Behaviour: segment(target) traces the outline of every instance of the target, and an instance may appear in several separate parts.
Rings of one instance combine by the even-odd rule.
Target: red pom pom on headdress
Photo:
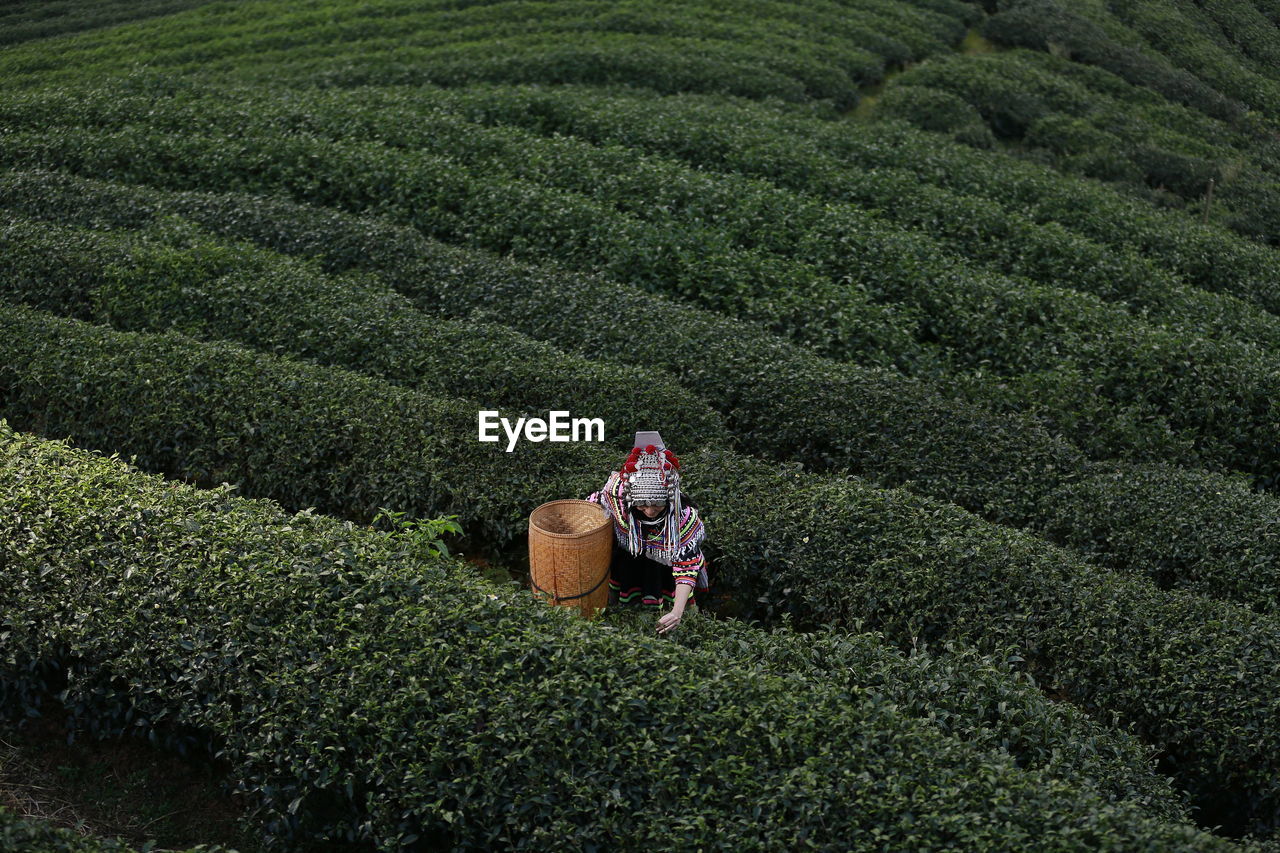
[[[654,444],[650,444],[645,447],[645,452],[651,454],[656,452],[656,448]]]

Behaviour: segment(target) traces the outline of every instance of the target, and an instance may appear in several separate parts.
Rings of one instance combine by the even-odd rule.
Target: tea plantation
[[[0,730],[63,715],[72,744],[127,738],[224,773],[260,850],[1025,850],[1280,851],[1280,3],[1275,0],[684,0],[147,0],[16,0],[0,11]],[[533,507],[597,490],[643,428],[661,430],[707,523],[713,595],[668,634],[654,632],[654,614],[611,608],[595,621],[539,602],[528,592],[526,528]],[[151,850],[155,845],[13,811],[0,778],[0,850]],[[605,421],[605,442],[479,442],[478,411],[542,418],[554,409]],[[217,853],[226,839],[201,837],[184,846]]]

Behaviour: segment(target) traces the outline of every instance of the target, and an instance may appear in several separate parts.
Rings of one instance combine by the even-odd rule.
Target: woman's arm
[[[699,512],[691,506],[686,506],[683,512],[679,531],[680,543],[678,554],[671,564],[672,574],[675,581],[675,602],[672,611],[659,619],[658,632],[663,634],[679,624],[705,561],[701,546],[706,534]]]
[[[691,588],[695,586],[705,563],[702,547],[705,537],[705,528],[699,513],[694,507],[686,505],[683,511],[678,533],[679,539],[675,556],[671,563],[673,577],[679,591],[679,585],[686,584]]]
[[[676,627],[681,621],[687,601],[691,594],[693,589],[692,585],[683,583],[677,583],[675,591],[675,602],[672,610],[658,619],[657,630],[659,634],[665,633]]]

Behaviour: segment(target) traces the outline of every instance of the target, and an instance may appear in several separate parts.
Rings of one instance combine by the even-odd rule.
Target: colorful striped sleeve
[[[671,564],[673,578],[677,584],[682,583],[692,587],[696,586],[698,577],[705,564],[705,559],[702,552],[702,544],[705,537],[705,527],[696,508],[685,506],[682,515],[679,533],[679,543],[676,550],[676,555]]]
[[[613,473],[609,478],[601,489],[594,491],[584,499],[592,502],[599,503],[609,510],[611,501],[608,499],[617,497],[617,482]]]

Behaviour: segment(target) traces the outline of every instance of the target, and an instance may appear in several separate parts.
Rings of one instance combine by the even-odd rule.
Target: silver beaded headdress
[[[669,549],[674,550],[678,537],[681,512],[680,465],[678,458],[668,450],[657,431],[641,431],[636,433],[635,443],[621,470],[626,486],[626,497],[628,508],[639,504],[668,503],[664,537]],[[640,545],[635,524],[631,524],[630,550],[637,555]]]

